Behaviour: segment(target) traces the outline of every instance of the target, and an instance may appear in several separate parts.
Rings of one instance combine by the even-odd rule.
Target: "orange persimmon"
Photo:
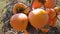
[[[60,7],[54,7],[54,9],[57,15],[60,15]]]
[[[23,13],[28,14],[29,13],[29,9],[31,9],[26,5],[22,3],[16,3],[13,7],[13,14],[19,13]]]
[[[48,19],[49,19],[48,15],[45,10],[41,9],[36,9],[32,11],[31,11],[28,16],[30,22],[32,26],[36,28],[37,29],[43,27],[48,23]]]
[[[53,8],[56,4],[56,0],[45,0],[44,7],[47,8]]]
[[[54,9],[46,9],[47,14],[48,12],[49,18],[49,19],[53,19],[56,15],[56,13]]]
[[[42,3],[37,0],[34,0],[32,4],[32,8],[37,9],[37,8],[41,8],[42,7]]]
[[[13,28],[14,29],[19,31],[27,29],[26,28],[28,23],[28,19],[26,15],[22,13],[18,13],[18,14],[13,15],[10,20],[10,24]]]
[[[49,21],[49,26],[54,27],[56,26],[57,22],[57,17],[55,17]]]

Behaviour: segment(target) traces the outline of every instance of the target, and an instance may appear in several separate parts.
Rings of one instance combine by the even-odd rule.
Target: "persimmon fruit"
[[[32,3],[32,8],[37,9],[37,8],[41,8],[42,7],[42,3],[37,0],[34,0]]]
[[[54,9],[57,15],[60,15],[60,7],[54,7]]]
[[[49,21],[49,26],[54,27],[56,26],[57,22],[57,17],[55,17]]]
[[[49,19],[53,19],[56,15],[56,13],[54,9],[46,9],[47,14],[48,12],[49,18]]]
[[[45,0],[44,7],[47,8],[52,8],[56,6],[56,0]]]
[[[10,20],[10,24],[13,28],[14,29],[18,31],[25,30],[27,26],[28,22],[28,19],[26,15],[22,13],[18,13],[18,14],[13,15]]]
[[[13,7],[13,14],[22,13],[28,14],[30,9],[28,6],[23,3],[16,3]]]
[[[36,9],[32,11],[31,11],[28,16],[29,20],[29,21],[33,27],[35,27],[37,29],[43,27],[48,23],[48,19],[49,19],[48,15],[45,10],[41,9]]]

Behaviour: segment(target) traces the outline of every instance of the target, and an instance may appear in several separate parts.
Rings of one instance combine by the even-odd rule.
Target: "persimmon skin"
[[[41,9],[36,9],[32,11],[31,11],[28,16],[29,20],[29,21],[33,27],[37,28],[36,29],[44,27],[48,22],[49,17],[48,16],[48,15],[45,10]]]
[[[13,28],[14,29],[18,31],[21,31],[26,29],[28,23],[28,19],[26,15],[22,13],[18,13],[18,14],[13,15],[10,20],[10,24]]]
[[[53,19],[56,15],[56,13],[54,9],[46,9],[47,14],[48,12],[49,18],[49,19]]]
[[[37,9],[37,8],[41,8],[42,7],[42,3],[37,0],[34,0],[32,4],[32,8]]]
[[[56,13],[54,9],[46,9],[47,12],[49,16],[49,22],[48,20],[49,26],[55,27],[54,26],[56,25],[57,17]]]
[[[60,15],[60,7],[54,7],[54,9],[57,15]]]
[[[26,5],[23,3],[16,3],[13,7],[13,14],[16,14],[17,12],[22,13],[28,14],[30,10],[30,8]]]
[[[44,7],[47,8],[53,8],[56,4],[56,0],[45,0]]]
[[[55,17],[49,21],[49,26],[54,27],[56,26],[57,22],[57,17]]]

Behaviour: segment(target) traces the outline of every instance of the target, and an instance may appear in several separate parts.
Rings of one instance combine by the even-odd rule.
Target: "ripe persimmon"
[[[60,7],[54,7],[54,9],[57,15],[60,15]]]
[[[13,28],[14,29],[19,31],[27,29],[26,28],[28,23],[28,19],[26,15],[22,13],[18,13],[18,14],[13,15],[10,20],[10,24]]]
[[[32,11],[31,11],[28,16],[29,20],[29,21],[33,27],[35,27],[37,29],[43,27],[48,23],[48,19],[49,19],[48,15],[45,10],[41,9],[36,9]]]
[[[13,7],[13,14],[19,13],[23,13],[28,14],[29,13],[29,9],[30,9],[28,6],[23,3],[16,3]]]
[[[54,9],[46,9],[47,14],[48,12],[49,18],[49,19],[53,19],[56,15],[56,13]]]
[[[47,8],[51,8],[55,7],[56,3],[56,0],[45,0],[44,7]]]
[[[55,17],[48,22],[49,24],[49,26],[54,27],[56,26],[57,22],[57,17]]]
[[[42,7],[42,3],[37,0],[34,0],[32,3],[32,8],[37,9],[37,8],[41,8]]]

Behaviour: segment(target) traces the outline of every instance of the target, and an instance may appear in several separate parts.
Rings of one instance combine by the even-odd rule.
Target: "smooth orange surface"
[[[34,26],[36,29],[44,27],[48,22],[48,16],[45,10],[41,9],[36,9],[30,12],[28,18],[29,16],[29,20],[32,26]]]
[[[10,20],[10,24],[13,28],[14,29],[19,31],[27,29],[26,28],[28,23],[28,19],[26,15],[22,13],[18,13],[18,14],[13,15]]]

